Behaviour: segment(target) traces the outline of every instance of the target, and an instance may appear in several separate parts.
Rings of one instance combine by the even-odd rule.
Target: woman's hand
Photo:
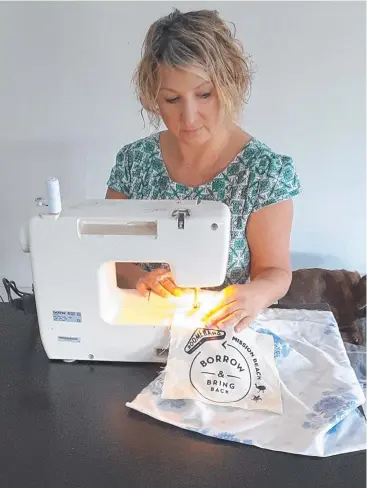
[[[150,272],[147,272],[137,280],[136,284],[136,288],[139,293],[143,296],[147,296],[151,290],[152,291],[163,298],[167,298],[170,296],[178,296],[182,290],[176,286],[173,280],[171,272],[164,269],[156,269]]]
[[[206,327],[215,327],[222,328],[233,327],[236,332],[240,332],[255,320],[257,316],[266,305],[266,299],[263,294],[261,288],[254,283],[249,283],[240,285],[231,285],[223,290],[224,298],[216,308],[207,314],[204,319],[206,323]]]
[[[246,236],[249,244],[251,255],[251,283],[230,286],[223,290],[224,297],[220,305],[207,316],[207,326],[232,327],[238,332],[242,330],[255,320],[258,314],[285,295],[289,288],[292,277],[290,261],[289,246],[293,212],[293,204],[291,199],[262,208],[253,213],[248,220],[246,231]]]

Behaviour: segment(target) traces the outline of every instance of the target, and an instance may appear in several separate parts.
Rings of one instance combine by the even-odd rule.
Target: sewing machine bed
[[[10,305],[0,303],[0,392],[1,404],[0,427],[0,486],[36,488],[93,487],[160,488],[210,488],[215,486],[257,488],[273,488],[279,486],[283,488],[365,488],[366,470],[366,457],[364,452],[321,459],[316,459],[269,451],[250,446],[216,440],[191,433],[154,420],[127,408],[125,402],[132,400],[156,375],[160,365],[126,364],[69,364],[48,361],[41,344],[37,325],[32,317],[12,309]]]

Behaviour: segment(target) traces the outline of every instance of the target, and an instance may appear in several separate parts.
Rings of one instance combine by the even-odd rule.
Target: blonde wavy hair
[[[206,72],[217,91],[221,113],[228,114],[234,118],[238,116],[247,100],[250,91],[252,72],[250,66],[250,59],[244,52],[242,44],[237,40],[227,25],[219,16],[217,11],[202,10],[183,13],[176,9],[171,14],[159,19],[151,25],[144,40],[142,51],[142,57],[133,76],[133,80],[138,98],[152,123],[158,127],[160,120],[157,99],[160,86],[159,66],[164,65],[171,68],[188,69],[195,67],[202,69]]]

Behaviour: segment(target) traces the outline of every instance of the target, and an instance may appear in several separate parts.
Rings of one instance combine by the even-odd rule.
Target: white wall
[[[258,67],[251,98],[243,119],[245,129],[275,149],[293,156],[303,185],[303,195],[296,200],[292,247],[294,267],[308,266],[341,267],[365,272],[365,81],[365,5],[361,2],[212,2],[182,3],[160,2],[60,3],[0,2],[0,275],[13,279],[21,286],[31,285],[30,257],[21,253],[18,236],[20,225],[34,210],[33,199],[44,192],[44,181],[50,174],[60,177],[64,197],[71,199],[90,197],[104,197],[106,181],[118,150],[123,145],[146,134],[130,83],[131,75],[139,56],[144,33],[153,20],[171,11],[173,4],[182,9],[216,8],[225,19],[236,22],[238,35]]]

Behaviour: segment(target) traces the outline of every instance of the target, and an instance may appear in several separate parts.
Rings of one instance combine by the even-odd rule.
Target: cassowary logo
[[[259,393],[264,393],[266,389],[267,388],[263,385],[259,385],[256,383],[255,382],[255,386]],[[251,400],[257,403],[260,401],[262,401],[261,395],[259,394],[257,395],[253,395]]]
[[[266,389],[266,387],[262,385],[257,385],[255,382],[255,385],[258,391],[263,393]]]

